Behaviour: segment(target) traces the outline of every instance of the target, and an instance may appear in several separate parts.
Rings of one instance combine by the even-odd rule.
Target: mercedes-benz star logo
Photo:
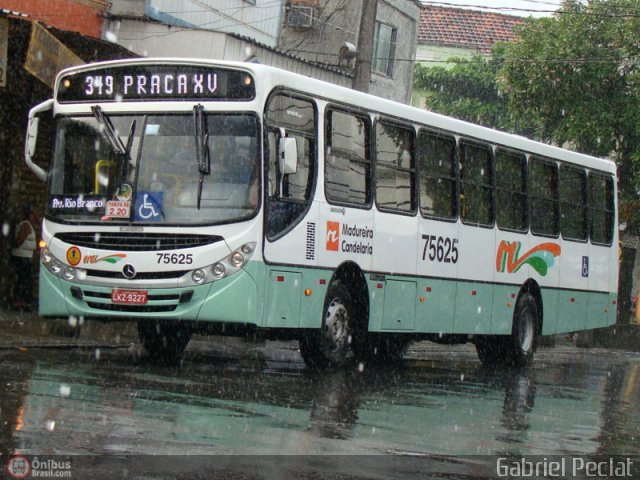
[[[128,279],[133,279],[136,275],[136,271],[132,264],[126,264],[123,268],[122,272],[124,277]]]

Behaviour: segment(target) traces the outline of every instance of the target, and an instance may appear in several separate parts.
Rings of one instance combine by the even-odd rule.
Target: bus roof
[[[210,66],[218,66],[242,69],[267,82],[256,82],[259,89],[267,94],[272,88],[283,87],[289,90],[313,96],[331,103],[354,107],[361,110],[383,115],[423,127],[489,143],[495,145],[585,166],[589,168],[616,174],[616,166],[613,161],[576,152],[536,141],[520,136],[481,126],[358,91],[270,66],[256,63],[190,58],[156,57],[158,58],[140,58],[91,63],[66,69],[59,73],[58,79],[69,74],[119,65],[164,64],[176,64]]]

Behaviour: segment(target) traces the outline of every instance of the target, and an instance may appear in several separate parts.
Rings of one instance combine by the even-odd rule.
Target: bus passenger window
[[[495,158],[496,196],[496,218],[499,228],[522,231],[527,230],[527,206],[526,183],[526,157],[523,155],[497,150]]]
[[[563,165],[560,170],[560,224],[562,236],[565,238],[583,241],[587,239],[587,195],[586,174],[584,170],[580,170]]]
[[[491,166],[491,151],[489,146],[463,142],[460,147],[460,170],[461,188],[460,192],[461,206],[461,217],[464,222],[468,223],[488,226],[493,224],[493,178]]]
[[[590,235],[592,243],[610,245],[613,240],[613,232],[615,219],[614,204],[614,184],[612,178],[596,174],[591,174],[589,178],[589,204],[591,215]]]
[[[418,140],[418,156],[420,168],[420,208],[422,215],[440,218],[455,218],[457,213],[455,165],[455,151],[456,143],[454,138],[424,132],[420,132]]]
[[[337,111],[331,111],[327,116],[327,139],[325,173],[325,194],[328,201],[334,203],[361,206],[369,205],[371,198],[370,183],[371,167],[369,143],[369,122],[364,118],[348,113]]]
[[[276,94],[270,98],[265,115],[267,127],[266,143],[265,147],[267,166],[266,230],[267,238],[272,240],[285,232],[302,219],[310,204],[314,187],[316,154],[316,122],[315,105],[311,101],[283,94]],[[283,131],[287,138],[295,138],[297,146],[297,168],[295,173],[280,175],[278,159],[280,140]]]
[[[416,203],[414,191],[415,173],[414,148],[414,131],[408,128],[379,122],[376,128],[376,201],[380,210],[389,209],[406,212],[414,212]]]
[[[553,236],[557,236],[559,232],[558,189],[558,172],[557,165],[553,162],[532,158],[529,162],[528,189],[530,200],[530,224],[532,233],[542,235]]]

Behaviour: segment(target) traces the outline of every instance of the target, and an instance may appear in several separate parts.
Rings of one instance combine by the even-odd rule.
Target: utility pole
[[[363,4],[358,35],[358,40],[355,61],[353,84],[353,89],[364,92],[368,92],[370,84],[372,66],[373,46],[373,40],[377,9],[377,0],[362,0]]]

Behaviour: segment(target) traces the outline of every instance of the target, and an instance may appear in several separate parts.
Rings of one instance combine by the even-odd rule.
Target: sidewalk
[[[34,348],[49,349],[77,348],[96,349],[129,349],[142,355],[143,349],[138,339],[136,322],[108,322],[90,321],[83,324],[79,329],[71,327],[66,321],[40,318],[36,313],[11,311],[0,309],[0,350],[18,350]],[[194,335],[189,344],[188,351],[195,353],[203,353],[221,358],[252,359],[268,357],[280,361],[302,361],[299,356],[297,342],[254,342],[234,337],[204,336]]]
[[[33,312],[18,312],[0,309],[0,349],[10,349],[36,347],[43,348],[61,348],[68,347],[91,348],[127,348],[140,346],[135,322],[116,322],[106,323],[95,321],[85,322],[79,329],[71,327],[66,321],[43,319]],[[621,349],[640,352],[640,325],[617,325],[612,327],[580,333],[571,342],[567,342],[562,335],[556,336],[556,342],[551,342],[548,346],[553,348],[554,343],[562,345],[569,343],[585,348],[593,347]],[[237,354],[237,349],[256,349],[257,345],[252,348],[244,341],[225,336],[223,342],[212,342],[210,337],[193,336],[190,348],[211,348],[213,344],[218,344],[215,348]],[[436,344],[428,343],[430,349],[437,348]]]
[[[0,349],[25,348],[33,347],[48,348],[76,347],[97,348],[126,348],[138,342],[135,323],[129,322],[106,323],[96,322],[88,322],[82,325],[80,329],[70,327],[67,321],[61,320],[49,320],[40,318],[37,313],[0,310]]]

